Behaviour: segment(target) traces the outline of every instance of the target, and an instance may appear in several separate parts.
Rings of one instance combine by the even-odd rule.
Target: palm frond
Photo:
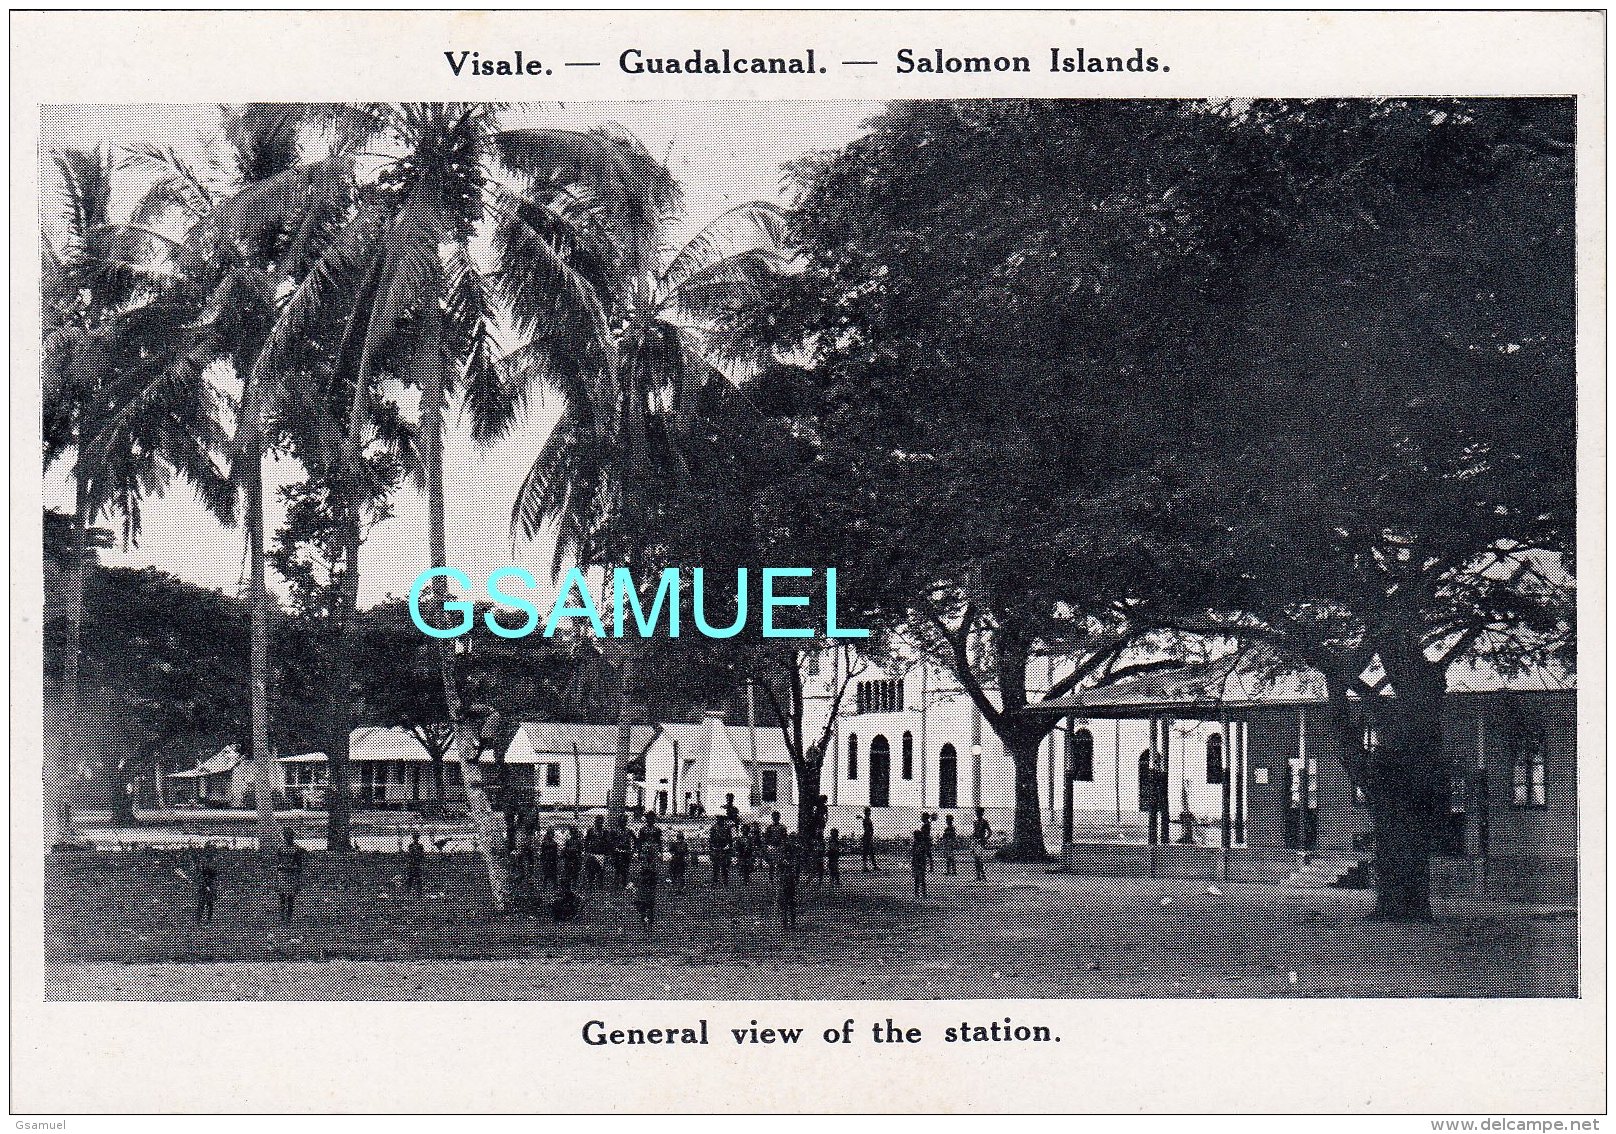
[[[789,222],[785,213],[775,205],[760,201],[753,201],[729,209],[708,224],[676,255],[661,275],[658,298],[666,298],[678,292],[687,281],[718,264],[749,253],[763,253],[770,257],[785,258],[789,255],[786,240]]]

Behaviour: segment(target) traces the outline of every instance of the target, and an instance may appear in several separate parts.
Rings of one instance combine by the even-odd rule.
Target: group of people
[[[295,831],[288,826],[282,830],[282,843],[276,850],[273,862],[274,886],[277,895],[278,915],[282,923],[289,923],[293,919],[297,899],[303,887],[307,851],[297,843]],[[212,923],[218,896],[221,870],[217,845],[210,840],[194,851],[190,863],[190,872],[176,866],[175,873],[192,884],[194,891],[193,915],[197,924]]]
[[[506,859],[516,902],[533,911],[548,901],[550,914],[562,922],[579,916],[583,892],[632,889],[640,920],[649,932],[655,922],[658,890],[664,878],[675,892],[684,893],[695,850],[681,831],[667,836],[649,811],[636,831],[622,815],[610,829],[601,815],[582,833],[576,826],[541,828],[537,813],[511,814],[507,821]],[[784,930],[796,928],[798,890],[804,878],[817,886],[840,887],[841,832],[828,826],[829,806],[823,795],[810,807],[799,832],[790,832],[775,810],[768,824],[744,823],[731,794],[706,835],[712,887],[730,887],[733,872],[746,887],[759,872],[767,878]],[[935,813],[924,813],[910,840],[914,895],[927,897],[927,876],[936,870],[935,845],[942,853],[944,875],[956,875],[961,846],[968,843],[978,880],[985,880],[985,853],[993,831],[979,806],[968,838],[961,835],[951,814],[934,840]],[[273,864],[281,921],[291,922],[303,883],[306,853],[287,827]],[[195,886],[196,923],[212,922],[218,891],[219,866],[216,847],[210,841],[196,853],[190,878]],[[424,892],[426,853],[418,831],[406,847],[403,889],[418,896]],[[860,847],[862,870],[879,873],[872,811],[866,807],[861,818]]]
[[[915,897],[927,897],[927,876],[936,870],[932,824],[938,817],[937,813],[922,812],[919,826],[911,836],[911,867]],[[978,806],[969,840],[977,880],[986,881],[985,859],[987,846],[992,836],[992,829],[982,808]],[[948,815],[944,828],[936,840],[942,851],[945,875],[958,875],[957,862],[963,840],[955,825],[954,816]],[[865,809],[866,839],[873,842],[869,811]]]

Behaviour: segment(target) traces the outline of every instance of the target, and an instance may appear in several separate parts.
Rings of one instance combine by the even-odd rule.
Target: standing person
[[[958,832],[955,826],[953,815],[946,817],[945,827],[941,836],[941,842],[944,859],[944,875],[957,875],[957,864],[956,860],[959,838]]]
[[[195,919],[198,924],[211,923],[214,917],[219,873],[216,846],[212,841],[208,841],[201,848],[194,864],[195,881]]]
[[[928,837],[923,836],[922,830],[918,829],[912,834],[911,855],[911,865],[913,877],[914,895],[917,898],[927,897],[927,864],[930,853]]]
[[[738,826],[740,821],[740,812],[738,807],[735,803],[733,793],[726,793],[726,800],[722,810],[724,817],[728,819],[732,826]]]
[[[683,832],[677,832],[675,836],[669,852],[669,881],[676,892],[683,893],[688,862],[689,849]]]
[[[727,818],[720,814],[711,827],[709,835],[709,853],[712,869],[712,886],[728,887],[732,844],[732,836]]]
[[[628,826],[627,815],[618,817],[617,827],[611,834],[610,846],[615,885],[618,890],[625,889],[629,886],[634,844],[634,837]]]
[[[559,849],[553,829],[546,829],[538,850],[541,880],[541,887],[546,891],[554,892],[558,883]]]
[[[579,885],[580,872],[585,869],[585,863],[589,861],[585,848],[585,841],[581,839],[576,827],[569,827],[567,841],[560,849],[559,854],[561,870],[560,875],[560,886],[563,893],[576,893]]]
[[[788,831],[781,821],[780,813],[774,810],[771,814],[771,822],[763,833],[763,844],[765,861],[767,865],[771,885],[775,884],[781,857],[788,838]]]
[[[290,826],[283,828],[283,843],[276,853],[276,885],[279,898],[280,921],[288,924],[294,915],[295,903],[303,884],[306,852],[296,841],[295,833]]]
[[[659,855],[663,848],[663,833],[658,825],[655,813],[647,811],[642,826],[637,834],[637,846],[642,853],[648,844],[653,845]]]
[[[934,871],[932,823],[932,815],[926,811],[921,814],[920,826],[916,834],[923,846],[927,873]]]
[[[874,826],[870,807],[864,807],[861,823],[861,867],[865,873],[876,872],[880,870],[875,858],[874,839]]]
[[[829,800],[827,795],[821,794],[818,798],[814,811],[814,838],[823,839],[828,826],[829,810]]]
[[[992,834],[992,829],[985,817],[984,809],[980,806],[975,809],[976,813],[972,834],[972,848],[977,880],[986,881],[985,862],[986,849]]]
[[[797,896],[800,865],[798,851],[798,841],[796,836],[788,836],[779,853],[777,874],[778,878],[777,897],[783,931],[795,931],[797,924]]]
[[[746,825],[742,829],[734,844],[736,864],[743,885],[749,886],[755,866],[755,859],[758,848],[758,839],[754,825]]]
[[[841,852],[840,835],[839,829],[831,828],[828,833],[825,845],[826,853],[827,881],[831,889],[840,889],[840,875],[839,860]]]
[[[537,874],[537,820],[529,817],[522,825],[514,858],[517,888],[525,905],[536,910],[538,889]]]
[[[406,864],[404,884],[405,891],[422,897],[424,891],[424,874],[425,852],[419,830],[413,832],[411,841],[406,851]]]
[[[608,845],[608,833],[605,829],[603,816],[597,815],[584,835],[582,849],[584,856],[584,886],[602,890],[604,884],[604,866]]]
[[[638,865],[635,900],[641,922],[647,933],[651,932],[655,920],[656,894],[659,877],[660,853],[660,840],[655,842],[643,841],[638,849]]]

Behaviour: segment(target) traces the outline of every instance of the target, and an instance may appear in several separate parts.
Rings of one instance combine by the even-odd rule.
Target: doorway
[[[940,808],[954,808],[958,806],[957,795],[957,754],[953,744],[945,744],[940,751],[938,770],[938,804]]]
[[[869,753],[870,774],[869,799],[871,807],[888,807],[890,803],[890,747],[886,737],[877,735],[871,742]]]

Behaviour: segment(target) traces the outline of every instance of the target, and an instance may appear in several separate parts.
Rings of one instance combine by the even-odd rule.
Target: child
[[[425,853],[419,831],[414,831],[407,853],[404,888],[407,893],[412,892],[418,896],[424,894],[424,869]]]
[[[712,886],[728,887],[732,838],[728,820],[723,816],[719,816],[715,821],[709,834],[709,851],[712,867]]]
[[[648,843],[639,852],[638,876],[636,887],[636,903],[642,924],[649,934],[654,924],[660,853],[659,846]]]
[[[753,874],[757,847],[757,839],[753,825],[745,825],[742,829],[735,843],[735,855],[737,868],[743,885],[749,885]]]
[[[992,833],[992,829],[985,817],[984,808],[977,807],[972,836],[972,847],[977,881],[986,881],[985,862],[986,848]]]
[[[954,822],[954,817],[951,815],[946,818],[945,828],[941,836],[941,841],[944,857],[944,875],[957,875],[956,861],[958,837],[958,833]]]
[[[911,860],[915,898],[927,897],[927,868],[930,852],[928,835],[918,828],[912,835]]]
[[[561,864],[561,890],[563,894],[576,894],[580,875],[585,859],[584,845],[575,826],[569,827],[567,842],[560,849],[559,855]]]
[[[218,868],[216,846],[210,840],[202,847],[194,866],[196,891],[195,916],[197,924],[209,923],[213,920],[217,891]]]
[[[797,896],[799,873],[799,860],[796,836],[788,836],[777,857],[776,869],[778,901],[781,918],[782,930],[788,932],[795,930],[797,923]]]
[[[539,857],[542,888],[547,891],[555,891],[558,881],[559,844],[556,842],[554,829],[546,829],[539,850]]]
[[[276,854],[276,883],[279,900],[280,919],[284,923],[289,923],[294,915],[296,900],[300,892],[303,878],[306,852],[296,841],[293,829],[287,826],[283,831],[283,844]]]
[[[832,828],[829,832],[826,844],[826,856],[827,880],[830,888],[839,889],[840,884],[839,859],[841,851],[839,829]]]
[[[677,832],[670,849],[669,872],[669,880],[676,892],[683,893],[688,859],[688,847],[683,832]]]
[[[870,807],[865,807],[862,818],[861,841],[861,866],[864,872],[876,872],[880,869],[876,862],[874,847],[874,828]]]

